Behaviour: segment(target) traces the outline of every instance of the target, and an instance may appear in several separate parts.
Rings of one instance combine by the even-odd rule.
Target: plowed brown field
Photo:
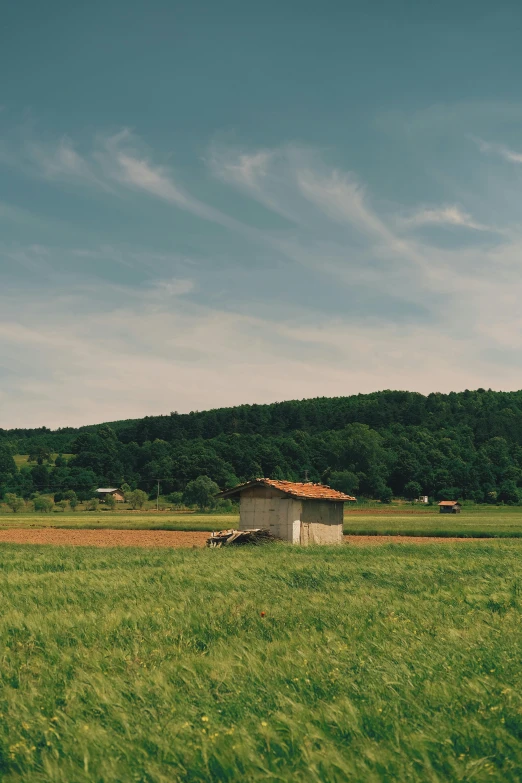
[[[127,546],[136,547],[203,547],[210,533],[200,531],[189,532],[181,531],[122,530],[60,529],[21,529],[13,528],[0,531],[0,543],[33,544],[45,544],[59,546],[80,546],[113,547]],[[488,541],[488,539],[456,538],[409,536],[381,536],[349,535],[344,537],[345,543],[358,546],[381,545],[386,543],[419,544]]]

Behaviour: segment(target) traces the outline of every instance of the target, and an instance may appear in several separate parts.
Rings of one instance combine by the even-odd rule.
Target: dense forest
[[[458,393],[423,395],[411,392],[391,391],[337,398],[320,398],[263,405],[250,405],[184,414],[177,413],[53,431],[46,428],[0,430],[0,497],[11,491],[26,498],[35,493],[53,493],[57,499],[68,490],[74,490],[81,499],[89,498],[96,487],[128,485],[152,492],[160,479],[162,495],[182,491],[188,482],[204,474],[224,488],[256,476],[302,480],[306,476],[359,496],[389,501],[392,496],[413,497],[423,493],[435,498],[447,497],[494,503],[517,503],[522,500],[522,392],[495,392],[482,389]],[[32,462],[18,469],[13,458],[17,454],[29,454]]]

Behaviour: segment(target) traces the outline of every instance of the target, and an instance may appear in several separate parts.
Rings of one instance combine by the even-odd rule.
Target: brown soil
[[[492,539],[465,537],[441,537],[417,536],[363,535],[345,535],[344,538],[345,543],[358,546],[375,546],[389,543],[400,544],[425,544],[442,543],[487,542],[491,543]]]
[[[80,546],[113,547],[127,546],[142,547],[203,547],[210,533],[199,531],[187,532],[181,531],[118,530],[62,529],[24,529],[12,528],[0,531],[0,543],[33,544],[45,544],[61,546]],[[419,544],[488,541],[488,539],[400,536],[385,536],[345,535],[344,539],[345,543],[358,546],[374,546],[389,543],[407,544],[412,543]]]
[[[127,530],[55,529],[42,528],[38,529],[24,529],[13,528],[5,530],[0,530],[0,543],[7,542],[21,544],[48,544],[62,546],[80,546],[113,547],[127,546],[142,547],[182,547],[203,546],[211,533],[199,531],[190,532],[180,531]]]

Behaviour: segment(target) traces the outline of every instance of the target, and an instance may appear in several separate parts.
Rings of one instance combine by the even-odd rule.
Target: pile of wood
[[[223,546],[252,544],[257,545],[268,543],[277,539],[269,530],[263,529],[254,529],[242,531],[230,529],[213,533],[207,541],[207,546],[213,548],[219,548]]]

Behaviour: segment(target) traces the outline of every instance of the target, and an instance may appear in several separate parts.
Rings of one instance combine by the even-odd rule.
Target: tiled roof
[[[333,489],[326,485],[321,484],[307,483],[300,483],[281,480],[276,480],[265,478],[259,478],[237,486],[220,494],[223,496],[229,496],[238,494],[245,489],[258,485],[266,486],[270,486],[294,498],[323,500],[340,502],[349,501],[355,501],[355,498],[346,494]]]
[[[440,506],[452,506],[460,504],[457,502],[459,501],[442,501],[437,504]]]

